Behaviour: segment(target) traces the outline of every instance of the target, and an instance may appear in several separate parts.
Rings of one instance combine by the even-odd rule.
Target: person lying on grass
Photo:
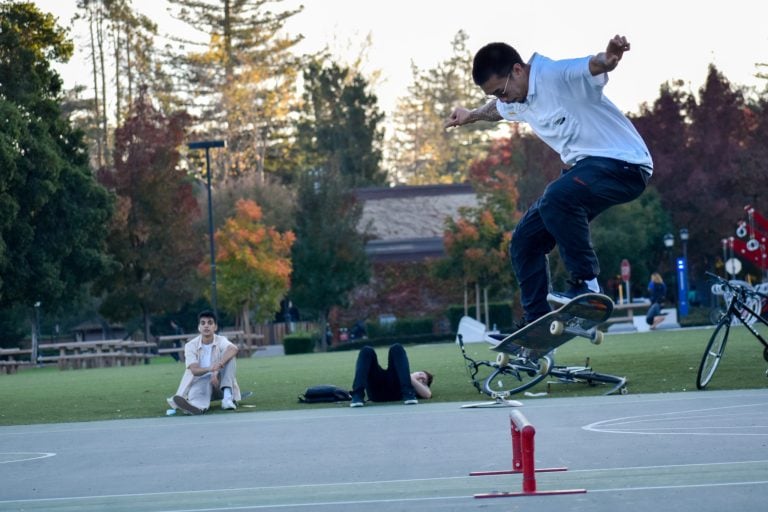
[[[361,349],[358,355],[353,386],[351,393],[352,397],[350,407],[363,407],[366,392],[370,401],[377,402],[383,402],[403,400],[404,404],[409,405],[418,404],[418,398],[429,399],[432,395],[430,388],[434,375],[424,370],[411,373],[408,359],[405,349],[399,344],[394,344],[389,348],[387,369],[383,369],[379,364],[375,350],[371,346],[366,346]]]

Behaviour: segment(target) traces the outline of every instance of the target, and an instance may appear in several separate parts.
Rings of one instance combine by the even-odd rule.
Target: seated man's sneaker
[[[410,397],[406,397],[403,403],[406,405],[414,405],[418,404],[418,401],[415,396],[408,396]]]
[[[353,399],[350,404],[350,407],[353,408],[362,407],[364,406],[364,402],[360,400]]]
[[[227,410],[234,410],[237,408],[232,398],[223,398],[221,404],[222,409]]]
[[[175,395],[172,400],[176,407],[182,410],[185,414],[194,415],[202,415],[205,411],[196,407],[187,401],[183,396]]]

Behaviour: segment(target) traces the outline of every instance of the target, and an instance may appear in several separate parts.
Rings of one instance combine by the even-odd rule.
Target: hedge
[[[510,332],[514,324],[512,305],[507,302],[502,303],[490,303],[489,306],[490,327],[496,326],[496,328],[502,332]],[[464,315],[464,305],[453,305],[448,308],[447,315],[453,332],[457,331],[460,320]],[[475,308],[472,306],[468,308],[470,316],[474,317]],[[481,314],[484,314],[484,308],[481,306]]]
[[[306,332],[297,332],[288,335],[283,339],[284,353],[287,355],[296,354],[313,353],[317,338],[317,334]]]

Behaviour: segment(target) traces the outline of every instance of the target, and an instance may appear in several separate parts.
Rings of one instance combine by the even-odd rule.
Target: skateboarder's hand
[[[444,128],[457,127],[465,124],[469,121],[470,113],[468,109],[461,107],[456,107],[445,122],[444,124]]]

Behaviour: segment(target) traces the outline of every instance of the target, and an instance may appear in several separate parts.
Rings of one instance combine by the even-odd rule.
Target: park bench
[[[30,349],[12,348],[0,349],[0,373],[10,374],[17,373],[19,368],[23,366],[28,366],[31,364],[30,357],[32,352]]]
[[[56,363],[60,369],[72,369],[99,368],[132,365],[146,363],[155,355],[153,351],[157,345],[152,342],[128,340],[97,340],[99,341],[70,342],[47,344],[40,344],[38,362],[45,363]],[[52,350],[55,354],[49,354]]]

